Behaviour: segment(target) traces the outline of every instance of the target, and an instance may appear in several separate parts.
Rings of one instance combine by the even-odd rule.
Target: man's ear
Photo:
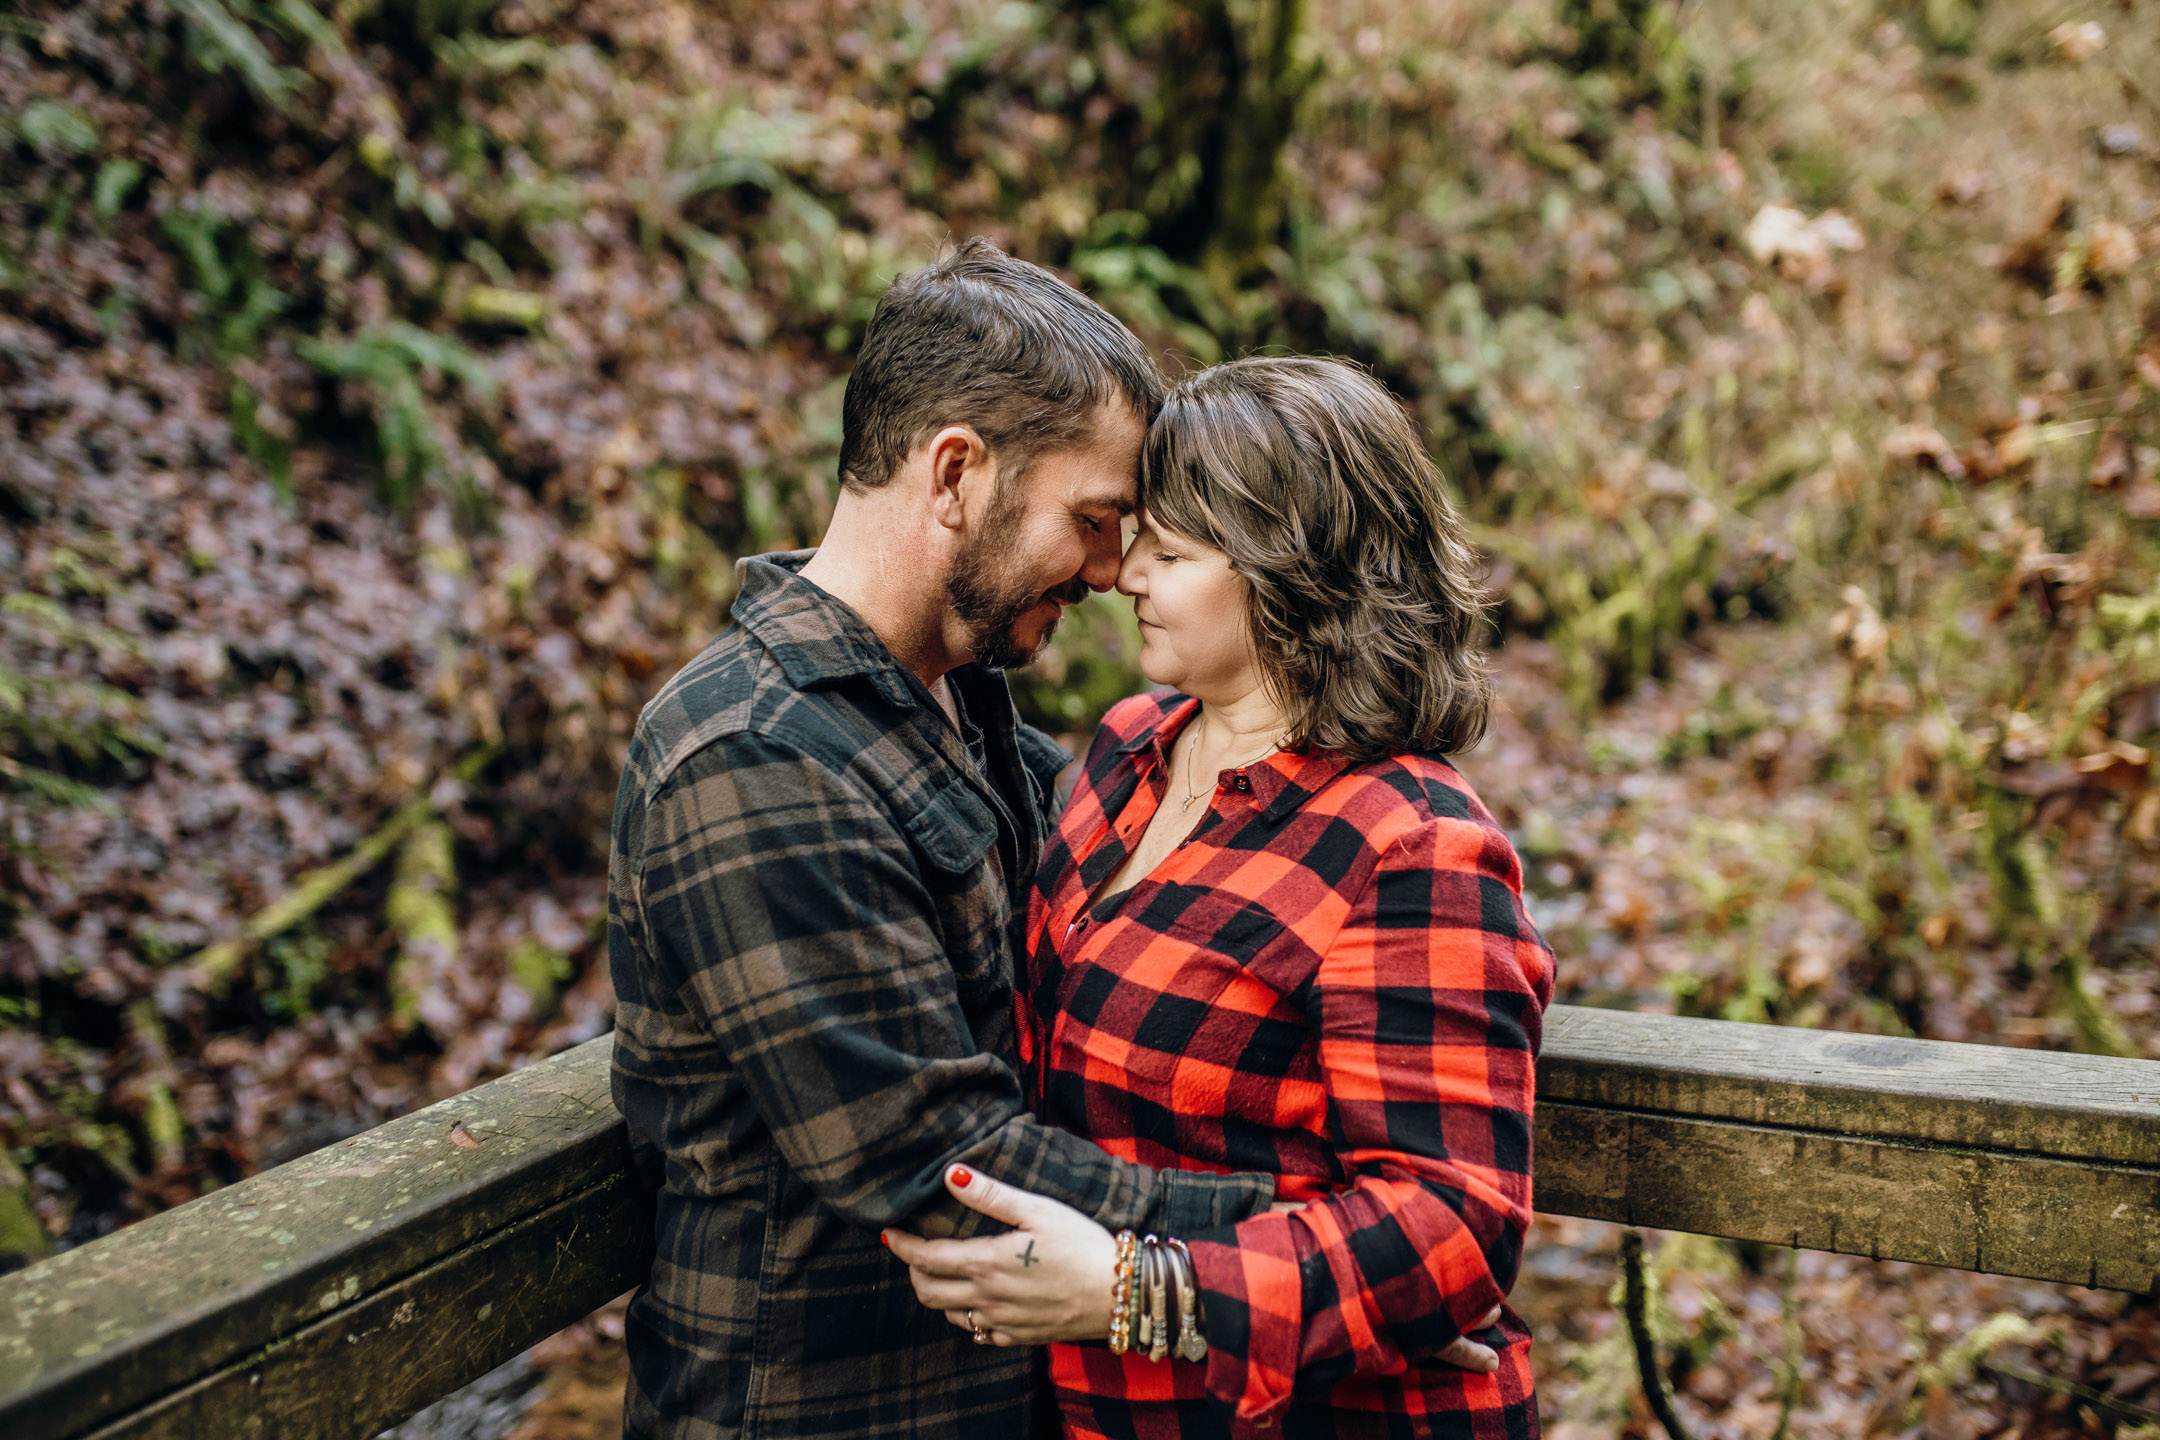
[[[988,449],[979,434],[971,426],[955,425],[937,431],[926,444],[932,518],[941,526],[956,531],[965,527],[965,508],[969,493],[995,481]]]

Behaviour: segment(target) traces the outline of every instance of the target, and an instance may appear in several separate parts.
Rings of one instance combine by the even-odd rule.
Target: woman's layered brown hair
[[[1247,615],[1262,675],[1293,724],[1285,748],[1326,750],[1360,761],[1403,752],[1454,753],[1472,748],[1483,735],[1492,693],[1485,658],[1474,643],[1485,612],[1478,559],[1414,426],[1387,389],[1354,365],[1327,359],[1252,357],[1212,367],[1173,387],[1146,437],[1139,498],[1153,522],[1222,552],[1247,585]]]

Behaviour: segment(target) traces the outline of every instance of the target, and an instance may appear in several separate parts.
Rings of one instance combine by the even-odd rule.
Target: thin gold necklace
[[[1195,783],[1187,787],[1185,797],[1181,804],[1181,810],[1187,810],[1200,799],[1203,793],[1212,794],[1214,787],[1210,787],[1204,792],[1196,787],[1199,775],[1198,754],[1201,745],[1196,732],[1193,737],[1188,759],[1188,769]],[[1265,750],[1239,765],[1227,768],[1245,768],[1274,753],[1282,747],[1279,739]]]

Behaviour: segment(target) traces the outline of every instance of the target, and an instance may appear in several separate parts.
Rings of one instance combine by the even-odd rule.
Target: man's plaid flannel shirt
[[[1159,1172],[1123,1161],[1028,1115],[1014,1067],[1013,943],[1048,824],[1050,782],[1065,752],[1017,722],[1002,675],[967,665],[948,678],[983,741],[989,774],[979,771],[934,699],[851,610],[796,574],[808,553],[742,561],[734,625],[670,682],[640,716],[617,802],[609,899],[609,955],[618,1004],[613,1086],[641,1173],[656,1194],[656,1260],[628,1315],[627,1437],[933,1437],[1025,1434],[1039,1352],[981,1346],[916,1301],[905,1271],[876,1238],[885,1224],[967,1234],[981,1223],[943,1191],[943,1167],[956,1161],[1075,1206],[1105,1224],[1190,1233],[1262,1212],[1274,1194],[1271,1176]]]

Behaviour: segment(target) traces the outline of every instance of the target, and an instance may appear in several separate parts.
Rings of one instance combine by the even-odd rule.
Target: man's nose
[[[1091,590],[1098,593],[1107,592],[1117,584],[1121,567],[1120,538],[1119,533],[1106,527],[1090,540],[1086,559],[1079,574]]]

